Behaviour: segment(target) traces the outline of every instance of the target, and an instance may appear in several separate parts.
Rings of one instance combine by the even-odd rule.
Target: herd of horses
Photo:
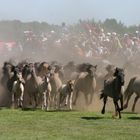
[[[124,69],[108,64],[106,68],[108,74],[102,75],[98,75],[97,71],[98,67],[97,65],[92,65],[91,63],[87,63],[75,64],[72,62],[67,63],[66,65],[62,65],[55,61],[50,63],[46,62],[37,62],[33,63],[25,61],[23,61],[15,65],[9,62],[5,62],[2,68],[1,85],[4,87],[5,91],[9,93],[9,97],[11,102],[10,106],[14,108],[20,108],[24,109],[29,107],[36,108],[41,106],[42,110],[58,109],[62,108],[67,105],[69,109],[72,110],[74,105],[76,105],[80,94],[83,93],[85,100],[87,106],[91,104],[93,100],[94,93],[100,93],[100,99],[103,99],[103,107],[101,113],[104,114],[105,112],[105,108],[107,101],[108,97],[112,98],[115,108],[115,116],[119,116],[121,119],[121,111],[127,107],[130,99],[134,92],[137,95],[135,99],[133,104],[132,111],[135,111],[135,106],[140,96],[140,77],[132,77],[128,85],[124,91],[125,78],[125,74]]]

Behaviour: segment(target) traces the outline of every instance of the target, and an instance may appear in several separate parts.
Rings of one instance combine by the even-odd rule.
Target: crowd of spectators
[[[55,29],[47,32],[43,32],[39,34],[35,34],[32,30],[28,30],[24,31],[24,38],[22,42],[18,42],[17,45],[18,48],[21,53],[25,51],[28,52],[37,53],[37,52],[41,53],[45,53],[68,56],[71,58],[75,57],[82,58],[93,58],[100,59],[110,57],[112,56],[116,57],[121,56],[128,59],[137,54],[140,52],[140,32],[138,31],[137,31],[133,34],[127,34],[121,35],[115,32],[107,32],[101,27],[99,25],[91,24],[87,22],[88,23],[80,23],[80,25],[77,29],[71,26],[70,27],[65,25],[64,25],[60,28]]]

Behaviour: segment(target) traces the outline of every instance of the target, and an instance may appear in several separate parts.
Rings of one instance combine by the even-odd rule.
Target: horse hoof
[[[72,111],[72,108],[70,106],[70,111]]]
[[[49,111],[50,109],[51,108],[46,108],[46,111]]]

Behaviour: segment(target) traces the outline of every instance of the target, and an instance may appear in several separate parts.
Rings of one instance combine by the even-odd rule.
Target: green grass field
[[[123,113],[122,115],[122,119],[112,119],[112,114],[110,113],[105,114],[107,115],[101,115],[100,113],[86,112],[75,112],[77,111],[70,112],[66,111],[62,112],[44,112],[40,110],[34,111],[25,111],[17,110],[4,109],[0,110],[0,140],[140,140],[140,114]]]

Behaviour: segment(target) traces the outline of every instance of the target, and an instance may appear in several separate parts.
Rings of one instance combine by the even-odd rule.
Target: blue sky
[[[107,18],[115,18],[118,20],[120,20],[127,25],[138,24],[140,24],[140,0],[0,0],[0,20],[11,20],[16,19],[24,21],[34,21],[32,20],[41,21],[45,21],[49,23],[58,24],[62,23],[63,21],[70,24],[75,23],[80,19],[89,19],[93,18],[96,20],[104,20]]]

